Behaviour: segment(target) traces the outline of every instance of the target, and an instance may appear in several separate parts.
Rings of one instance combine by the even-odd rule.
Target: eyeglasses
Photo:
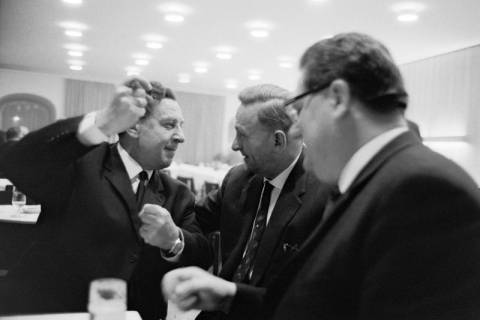
[[[298,101],[311,94],[316,93],[325,89],[329,86],[331,82],[328,82],[322,85],[315,86],[311,89],[304,92],[294,97],[289,99],[284,102],[284,107],[286,107],[293,104]]]

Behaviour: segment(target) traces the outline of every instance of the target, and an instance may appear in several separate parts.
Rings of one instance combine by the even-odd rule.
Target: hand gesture
[[[222,310],[228,312],[231,303],[236,293],[236,285],[233,283],[212,275],[206,271],[196,267],[188,267],[176,269],[167,273],[162,280],[162,289],[165,297],[177,305],[179,309],[186,311],[193,309],[198,309],[211,311],[218,310]]]
[[[179,230],[173,221],[169,211],[159,205],[149,204],[145,204],[139,214],[139,217],[142,222],[142,226],[140,228],[140,235],[144,240],[147,243],[165,250],[169,250],[174,246],[175,242],[179,237]]]
[[[125,82],[123,86],[119,87],[109,107],[106,108],[99,111],[96,116],[95,122],[97,126],[104,134],[108,136],[122,132],[136,124],[141,117],[145,114],[145,108],[152,98],[146,93],[151,90],[151,84],[147,81],[139,78],[135,78]]]

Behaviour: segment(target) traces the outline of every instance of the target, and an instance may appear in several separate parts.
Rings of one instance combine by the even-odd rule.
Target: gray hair
[[[258,112],[258,118],[260,123],[274,130],[281,130],[287,133],[293,122],[287,113],[284,104],[286,100],[290,98],[291,94],[288,90],[272,84],[260,84],[243,89],[239,94],[238,97],[241,103],[245,107],[250,107],[256,104],[259,109]]]

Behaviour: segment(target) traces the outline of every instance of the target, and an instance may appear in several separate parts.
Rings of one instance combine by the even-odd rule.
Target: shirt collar
[[[117,143],[117,149],[119,153],[121,159],[126,169],[129,178],[133,183],[137,178],[139,173],[144,170],[137,161],[133,158],[130,155],[121,145],[120,143]],[[153,170],[145,170],[146,171],[148,175],[148,179],[150,179],[153,173]]]
[[[386,145],[395,138],[404,132],[409,131],[407,127],[402,126],[387,131],[377,136],[369,141],[356,151],[344,167],[339,178],[338,185],[340,193],[344,193],[348,189],[360,172],[375,155]]]
[[[293,169],[293,168],[298,161],[299,158],[301,154],[301,152],[300,152],[288,167],[285,169],[278,175],[273,179],[268,181],[276,188],[277,188],[281,190],[282,189],[288,177]],[[265,181],[269,179],[264,178],[264,182]]]

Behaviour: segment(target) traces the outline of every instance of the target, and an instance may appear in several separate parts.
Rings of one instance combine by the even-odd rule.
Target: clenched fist
[[[136,124],[139,119],[145,114],[147,105],[152,99],[147,93],[151,90],[152,87],[148,81],[139,78],[135,78],[125,82],[123,86],[119,87],[109,107],[106,108],[99,111],[96,116],[95,122],[97,126],[104,134],[108,136],[122,132]]]
[[[174,245],[177,239],[179,239],[180,231],[173,221],[169,211],[159,205],[149,204],[145,204],[139,214],[139,217],[142,222],[139,232],[144,241],[149,244],[165,250],[170,250]]]

